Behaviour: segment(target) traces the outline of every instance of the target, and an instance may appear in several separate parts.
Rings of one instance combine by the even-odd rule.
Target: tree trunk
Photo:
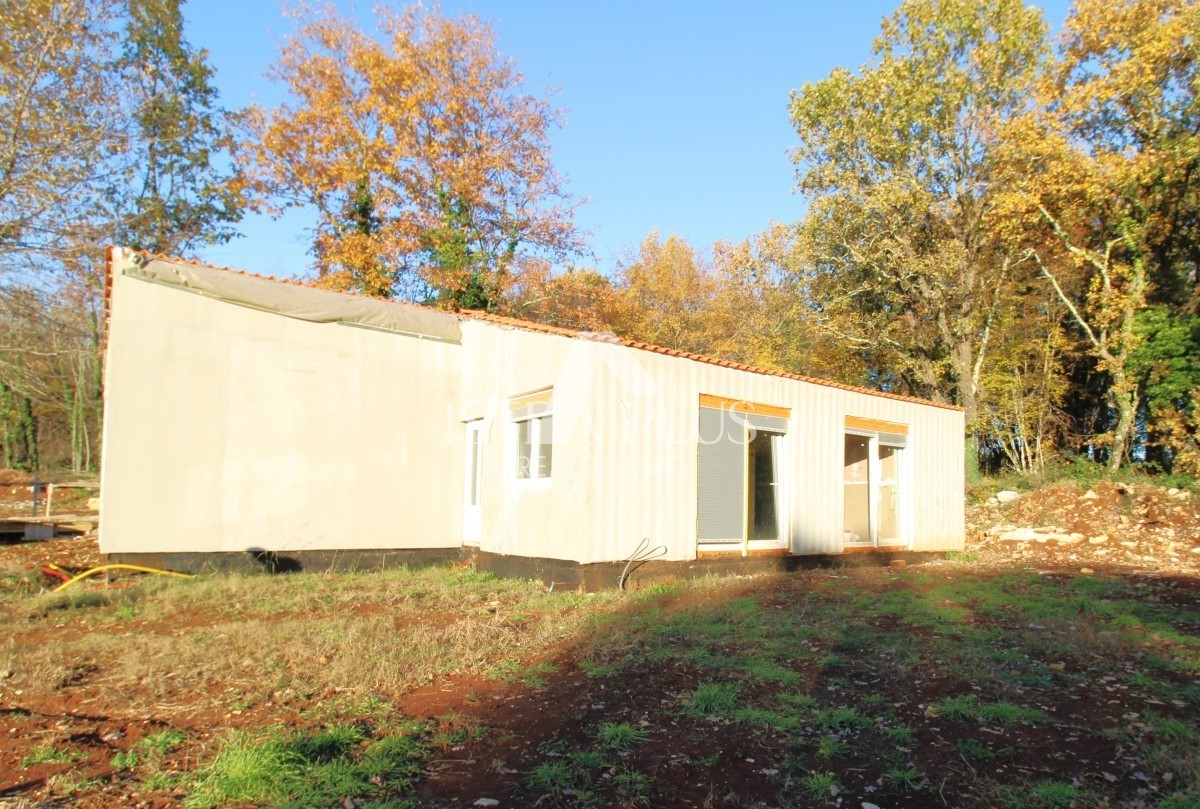
[[[975,374],[975,359],[972,345],[966,340],[953,347],[953,370],[959,395],[959,402],[964,409],[965,437],[965,474],[967,483],[978,483],[981,479],[979,452],[979,443],[975,423],[978,401]]]
[[[1113,433],[1112,444],[1108,465],[1109,472],[1116,472],[1125,460],[1126,452],[1135,422],[1138,404],[1136,384],[1130,385],[1126,374],[1123,368],[1119,371],[1113,371],[1113,399],[1118,411],[1118,421]]]
[[[5,466],[13,469],[27,471],[36,471],[38,467],[37,423],[33,413],[31,401],[0,380],[0,412],[4,413],[3,428]]]

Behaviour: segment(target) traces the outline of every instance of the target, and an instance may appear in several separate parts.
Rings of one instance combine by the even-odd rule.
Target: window
[[[864,546],[903,545],[906,541],[905,520],[906,508],[904,480],[905,452],[908,445],[908,425],[848,416],[845,420],[843,505],[844,519],[843,541],[845,546]]]
[[[486,424],[483,418],[466,422],[466,449],[464,491],[463,542],[470,544],[478,544],[481,536],[483,504],[483,473],[486,432]]]
[[[759,405],[702,395],[699,417],[697,537],[701,545],[752,548],[786,547],[788,538],[786,487],[783,472],[784,446],[791,412],[784,408]]]
[[[871,542],[870,494],[871,483],[870,466],[870,440],[868,436],[852,433],[846,433],[844,439],[844,523],[843,542],[848,545],[867,544]]]
[[[515,398],[511,402],[516,435],[516,462],[515,477],[519,480],[542,480],[551,478],[553,455],[553,416],[551,410],[551,390],[547,389]]]

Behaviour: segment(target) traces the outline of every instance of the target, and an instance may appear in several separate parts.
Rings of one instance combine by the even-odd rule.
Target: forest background
[[[15,470],[86,473],[98,464],[103,383],[103,249],[108,243],[190,258],[237,239],[242,218],[307,211],[312,284],[452,309],[475,308],[961,405],[966,409],[968,475],[1009,471],[1041,477],[1066,464],[1200,476],[1200,7],[1186,0],[1077,0],[1056,33],[1041,10],[1014,0],[909,0],[884,19],[867,63],[800,86],[779,104],[794,130],[794,183],[807,205],[800,221],[766,221],[752,237],[699,249],[678,236],[653,232],[607,267],[593,261],[588,234],[576,224],[579,204],[552,159],[551,135],[564,121],[551,93],[532,91],[486,21],[421,6],[376,11],[369,31],[329,6],[295,6],[285,10],[292,24],[269,74],[281,102],[224,110],[207,50],[188,41],[180,0],[0,0],[0,463]]]

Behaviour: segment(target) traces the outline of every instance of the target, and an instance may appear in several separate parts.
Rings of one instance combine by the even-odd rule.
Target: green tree
[[[1066,22],[1059,48],[1028,114],[1013,121],[1006,136],[1016,157],[1010,184],[1024,204],[1025,235],[1043,277],[1069,312],[1070,323],[1100,372],[1107,375],[1108,425],[1097,443],[1108,448],[1108,464],[1114,471],[1128,459],[1143,401],[1145,376],[1134,372],[1131,363],[1143,338],[1137,325],[1146,306],[1165,305],[1176,315],[1192,311],[1184,304],[1190,292],[1194,303],[1199,253],[1195,241],[1200,204],[1200,68],[1195,45],[1200,34],[1200,6],[1189,0],[1129,0],[1115,4],[1098,0],[1078,0]],[[1166,414],[1152,409],[1152,419]]]
[[[883,355],[879,382],[964,406],[970,433],[978,431],[980,385],[996,319],[1008,298],[1008,287],[1023,258],[1000,235],[995,200],[995,132],[1007,120],[1023,110],[1047,50],[1046,26],[1040,11],[1017,0],[908,0],[884,23],[870,62],[857,75],[842,68],[792,94],[791,117],[801,142],[794,152],[799,189],[812,199],[806,223],[819,273],[812,286],[815,315],[822,326],[851,344]],[[969,439],[969,458],[976,458],[977,444]]]
[[[1149,456],[1158,455],[1165,467],[1178,467],[1192,475],[1200,474],[1200,435],[1197,431],[1197,408],[1200,404],[1200,316],[1174,313],[1167,305],[1150,306],[1138,313],[1135,329],[1139,339],[1129,358],[1129,371],[1138,381],[1144,393]]]
[[[219,106],[206,51],[192,49],[183,35],[182,0],[126,0],[125,48],[117,63],[131,106],[134,129],[121,182],[111,190],[120,218],[115,240],[134,248],[175,255],[185,254],[203,245],[225,242],[235,234],[232,225],[241,218],[241,207],[220,154],[231,144],[226,114]]]

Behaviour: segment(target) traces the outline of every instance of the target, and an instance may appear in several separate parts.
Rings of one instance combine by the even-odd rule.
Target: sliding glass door
[[[697,536],[701,551],[747,551],[787,548],[789,535],[784,465],[788,418],[752,412],[753,405],[736,404],[745,407],[701,407],[699,419]]]
[[[905,545],[904,518],[904,454],[907,441],[907,434],[860,431],[846,432],[844,436],[843,471],[843,543],[846,548]]]

